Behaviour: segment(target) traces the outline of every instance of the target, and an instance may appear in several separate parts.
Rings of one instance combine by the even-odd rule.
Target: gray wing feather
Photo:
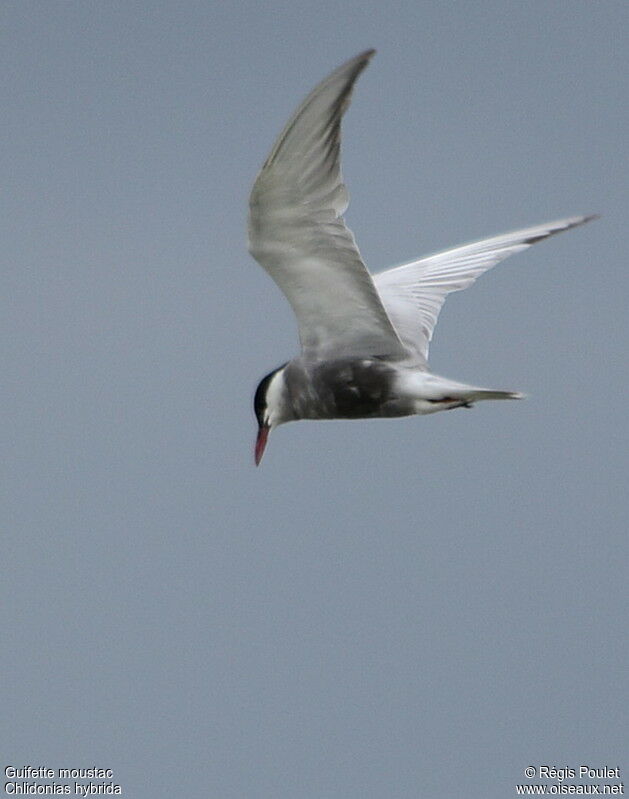
[[[467,288],[482,274],[509,256],[526,249],[532,244],[554,234],[574,227],[597,217],[593,215],[572,217],[516,231],[444,251],[380,273],[373,277],[384,305],[403,343],[417,358],[423,366],[427,365],[429,344],[442,306],[449,293]]]
[[[340,129],[342,116],[348,106],[354,83],[375,52],[369,49],[339,67],[314,89],[293,115],[278,138],[254,184],[250,199],[249,232],[249,251],[275,281],[288,299],[297,318],[302,349],[305,355],[322,358],[331,353],[346,355],[402,355],[404,349],[381,301],[373,281],[362,260],[351,231],[345,225],[342,216],[348,204],[348,196],[340,171]]]

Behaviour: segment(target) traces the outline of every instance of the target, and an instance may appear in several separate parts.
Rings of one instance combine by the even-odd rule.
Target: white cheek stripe
[[[285,385],[283,369],[274,375],[269,383],[266,394],[266,398],[268,422],[272,427],[278,424],[282,416]]]

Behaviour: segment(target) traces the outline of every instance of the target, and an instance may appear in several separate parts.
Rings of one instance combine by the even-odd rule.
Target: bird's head
[[[290,411],[290,405],[284,378],[284,365],[272,371],[263,378],[256,389],[254,400],[254,410],[258,424],[258,430],[254,453],[256,467],[261,462],[269,434],[272,429],[294,417]]]

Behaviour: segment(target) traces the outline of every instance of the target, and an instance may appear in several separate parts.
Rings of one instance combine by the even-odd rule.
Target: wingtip
[[[545,239],[550,236],[573,229],[586,223],[601,218],[597,213],[588,215],[572,216],[542,225],[537,228],[531,228],[531,236],[525,239],[523,243],[532,244]]]
[[[346,64],[357,63],[366,66],[374,56],[377,52],[375,48],[369,48],[359,53],[348,61]]]
[[[582,222],[584,223],[597,220],[601,218],[601,214],[596,213],[584,216]]]
[[[587,215],[583,215],[571,218],[568,229],[584,224],[588,222],[596,220],[600,218],[600,214],[591,214]]]

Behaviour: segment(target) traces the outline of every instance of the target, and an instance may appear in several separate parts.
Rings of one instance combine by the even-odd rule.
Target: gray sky
[[[627,696],[627,290],[628,5],[623,2],[284,2],[22,2],[3,2],[1,65],[3,93],[3,374],[4,502],[2,703],[8,728],[2,749],[7,765],[109,766],[131,799],[192,796],[329,799],[514,796],[527,765],[620,767],[629,783]],[[529,400],[396,421],[298,423],[274,432],[260,470],[253,467],[252,394],[260,377],[296,353],[295,325],[285,299],[244,248],[246,203],[251,183],[276,135],[305,93],[343,60],[372,45],[379,53],[360,80],[344,127],[344,173],[353,199],[347,218],[373,271],[444,247],[567,215],[598,212],[602,219],[518,254],[446,303],[431,350],[432,369],[461,381],[525,391]]]

